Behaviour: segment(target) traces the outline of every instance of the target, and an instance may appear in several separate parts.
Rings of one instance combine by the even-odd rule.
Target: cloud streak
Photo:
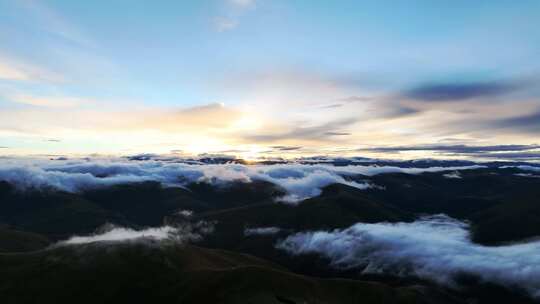
[[[528,133],[532,133],[536,134],[540,133],[540,111],[538,111],[530,114],[514,117],[502,119],[498,120],[493,123],[494,127],[515,129],[527,132]]]
[[[304,127],[296,127],[287,132],[270,134],[265,134],[249,135],[245,137],[248,141],[263,142],[271,142],[283,140],[299,139],[316,140],[322,140],[327,139],[333,136],[346,135],[350,135],[350,133],[338,131],[342,128],[352,126],[358,120],[351,118],[347,118],[345,119],[340,119],[317,125]]]
[[[245,228],[244,233],[245,236],[250,236],[259,235],[266,236],[270,235],[274,235],[280,232],[282,228],[276,227],[258,227],[254,228]]]
[[[510,93],[516,90],[520,87],[518,84],[510,82],[472,82],[468,83],[457,83],[427,84],[422,85],[402,93],[404,97],[416,100],[432,102],[453,101],[461,101],[476,98],[481,98],[494,97]]]
[[[533,297],[540,298],[540,241],[496,247],[488,247],[475,244],[470,241],[469,225],[441,214],[422,218],[412,223],[388,223],[366,224],[360,223],[343,230],[304,232],[295,234],[278,243],[277,247],[295,255],[317,253],[329,258],[333,266],[341,268],[359,268],[365,273],[383,273],[395,275],[413,275],[453,287],[458,287],[457,277],[463,274],[472,275],[484,281],[524,289]]]
[[[465,145],[459,144],[461,145],[427,145],[405,146],[377,147],[361,149],[358,151],[383,152],[391,153],[396,152],[419,151],[432,151],[450,153],[465,154],[498,152],[521,151],[527,151],[536,149],[540,149],[540,146],[535,144],[527,145],[495,145],[477,146]]]

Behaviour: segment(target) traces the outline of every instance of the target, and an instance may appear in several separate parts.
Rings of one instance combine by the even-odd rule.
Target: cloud
[[[244,233],[245,236],[262,235],[264,236],[269,235],[274,235],[280,232],[282,228],[276,227],[257,227],[255,228],[245,228]]]
[[[488,247],[475,244],[470,241],[469,224],[441,215],[422,218],[412,223],[388,223],[366,224],[360,223],[343,230],[304,232],[295,234],[278,243],[277,247],[295,255],[317,253],[329,258],[333,266],[340,268],[357,268],[366,273],[382,273],[396,275],[411,275],[432,280],[440,284],[457,287],[456,277],[462,274],[472,275],[485,281],[511,287],[517,287],[527,290],[533,297],[540,297],[540,241],[496,247]]]
[[[518,145],[514,144],[504,145],[493,145],[477,146],[460,144],[458,145],[426,145],[404,146],[377,147],[358,149],[358,151],[363,151],[385,153],[396,153],[412,151],[426,151],[435,152],[446,155],[463,155],[479,159],[483,158],[496,159],[533,160],[540,159],[540,145],[535,144],[525,145]]]
[[[482,168],[482,166],[415,168],[403,168],[387,166],[347,166],[287,164],[265,165],[217,164],[192,164],[180,163],[180,158],[173,162],[149,160],[133,161],[119,159],[109,160],[62,160],[0,159],[0,180],[9,182],[21,189],[57,189],[70,192],[75,192],[118,184],[152,181],[161,182],[164,186],[177,187],[184,187],[190,183],[206,182],[216,185],[226,186],[233,182],[267,181],[285,190],[285,196],[278,199],[282,201],[293,204],[305,199],[319,195],[324,187],[336,183],[344,184],[361,189],[365,189],[371,186],[368,182],[353,181],[352,177],[364,175],[369,176],[386,173],[400,173],[418,174],[424,172],[452,171]]]
[[[151,120],[150,123],[155,123],[156,126],[164,124],[173,128],[176,128],[180,125],[198,127],[202,126],[205,127],[225,127],[241,117],[241,113],[235,109],[227,107],[222,103],[212,103],[205,105],[197,106],[174,111],[170,114],[166,113],[160,113],[155,117],[156,121]]]
[[[344,136],[351,135],[351,133],[345,132],[326,132],[323,134],[331,136]]]
[[[462,177],[458,171],[455,171],[450,173],[444,174],[443,173],[443,177],[453,179],[461,179]]]
[[[516,168],[525,171],[529,171],[540,172],[540,167],[533,166],[527,165],[521,165],[517,166],[504,166],[500,168]]]
[[[500,153],[478,154],[474,154],[473,156],[477,158],[485,158],[502,159],[523,160],[525,161],[540,160],[540,151],[536,152],[520,152]]]
[[[0,111],[0,128],[20,128],[26,133],[55,137],[62,133],[86,132],[101,138],[113,137],[119,132],[128,135],[136,133],[138,141],[142,140],[144,135],[149,131],[167,133],[167,138],[180,138],[209,136],[211,132],[216,131],[221,136],[228,131],[228,136],[233,136],[230,127],[242,117],[243,113],[237,109],[225,106],[220,103],[216,103],[186,108],[136,108],[132,109],[110,108],[97,109],[96,107],[90,108],[84,108],[76,107],[77,104],[94,106],[99,105],[91,100],[72,98],[37,98],[15,100],[39,106],[21,110],[10,110]],[[155,133],[153,138],[146,138],[146,140],[155,141]],[[79,133],[78,136],[86,136]],[[20,125],[23,120],[25,124]],[[115,140],[116,145],[119,140]]]
[[[514,174],[514,176],[517,176],[531,178],[540,178],[540,175],[536,175],[528,173],[516,173],[518,174]]]
[[[338,99],[339,101],[348,102],[346,103],[357,102],[363,102],[372,101],[373,99],[373,97],[363,96],[350,96],[346,97]]]
[[[3,62],[0,62],[0,79],[17,80],[27,80],[30,78],[29,75],[20,69],[7,64]]]
[[[255,0],[228,0],[228,2],[232,5],[242,9],[250,8],[254,6],[255,6],[256,2]]]
[[[357,120],[353,118],[344,118],[317,125],[304,127],[295,127],[290,130],[289,131],[275,134],[270,134],[248,135],[245,138],[250,141],[255,141],[270,142],[282,140],[302,139],[307,140],[326,140],[337,133],[344,133],[337,131],[341,128],[349,126],[355,123]]]
[[[163,226],[165,227],[151,228],[140,230],[134,230],[129,228],[117,227],[114,228],[101,234],[86,236],[74,236],[65,241],[62,241],[61,244],[71,245],[72,244],[83,244],[97,242],[114,242],[131,240],[143,238],[148,239],[162,240],[169,238],[171,234],[176,229],[170,226]]]
[[[256,4],[256,0],[226,0],[226,12],[221,16],[213,19],[215,29],[219,32],[223,32],[233,30],[239,26],[241,17],[249,10],[255,8]]]
[[[435,151],[448,153],[469,154],[473,153],[496,152],[519,151],[525,151],[537,149],[540,149],[540,145],[533,144],[529,145],[494,145],[476,146],[459,144],[461,145],[426,145],[404,146],[377,147],[361,149],[358,151],[383,152],[395,152],[418,151]]]
[[[507,128],[520,130],[528,133],[532,133],[536,134],[540,133],[540,111],[538,111],[530,114],[514,117],[497,120],[493,122],[493,126],[501,128]]]
[[[19,95],[9,96],[8,97],[11,101],[19,103],[42,107],[61,108],[70,108],[78,106],[84,104],[89,104],[94,102],[78,98],[62,97],[55,96],[51,97],[46,97],[34,96],[30,95],[18,94]]]
[[[94,42],[82,33],[80,29],[70,22],[56,10],[41,1],[29,0],[25,1],[18,1],[17,3],[29,14],[28,18],[31,18],[36,24],[41,26],[40,30],[48,32],[48,33],[61,38],[71,43],[82,47],[91,48],[95,46]]]
[[[330,109],[339,108],[344,106],[344,104],[336,103],[335,104],[323,105],[318,108],[325,109]]]
[[[29,81],[42,81],[54,83],[58,83],[64,81],[63,77],[51,71],[46,70],[40,67],[25,63],[7,56],[0,54],[0,80]]]
[[[412,115],[415,114],[422,112],[422,110],[414,108],[408,106],[396,105],[391,105],[387,108],[382,110],[380,110],[382,118],[383,117],[390,118],[394,118]]]
[[[293,151],[301,149],[303,147],[297,146],[283,146],[279,145],[277,146],[270,146],[271,149],[282,151]]]
[[[236,20],[227,18],[215,18],[214,23],[215,27],[218,32],[223,32],[235,29],[238,25],[240,23]]]
[[[87,236],[74,236],[64,241],[59,242],[57,245],[67,245],[84,244],[98,242],[121,242],[135,240],[148,239],[161,241],[162,240],[170,240],[181,243],[197,241],[206,235],[212,233],[214,229],[214,223],[202,221],[192,223],[186,222],[177,226],[168,226],[148,228],[141,230],[136,230],[129,228],[119,227],[112,225],[107,225],[102,232]]]
[[[494,97],[507,94],[517,90],[521,85],[513,82],[471,82],[469,83],[457,83],[427,84],[416,87],[403,93],[402,96],[408,98],[421,101],[431,101],[435,102],[444,101],[459,101],[478,98]]]

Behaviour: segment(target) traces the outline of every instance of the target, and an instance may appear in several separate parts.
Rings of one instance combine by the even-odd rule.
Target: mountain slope
[[[444,294],[430,289],[418,287],[393,288],[383,284],[346,280],[323,280],[293,274],[274,264],[246,255],[185,245],[131,242],[114,244],[100,243],[64,247],[23,254],[0,254],[0,293],[3,303],[213,303],[421,303],[458,303]]]
[[[33,233],[26,232],[8,229],[4,228],[0,228],[0,252],[18,252],[33,251],[45,248],[47,246],[51,243],[49,241],[46,237]]]

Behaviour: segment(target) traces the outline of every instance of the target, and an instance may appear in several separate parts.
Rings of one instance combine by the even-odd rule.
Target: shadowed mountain
[[[49,240],[45,237],[38,234],[14,230],[9,229],[5,228],[0,228],[0,252],[20,252],[33,251],[45,248],[50,244]]]
[[[491,245],[507,242],[521,240],[535,236],[540,236],[540,178],[521,176],[522,171],[512,168],[505,169],[482,169],[459,172],[459,178],[449,178],[439,173],[426,173],[417,175],[399,174],[382,174],[370,178],[375,184],[385,187],[384,190],[374,188],[365,190],[367,195],[373,199],[389,203],[404,211],[429,214],[444,213],[453,217],[471,221],[473,228],[473,239],[480,243]]]
[[[0,222],[20,230],[35,232],[46,235],[52,238],[62,238],[75,233],[88,233],[107,222],[123,223],[122,218],[83,198],[81,195],[57,191],[42,191],[38,190],[20,191],[9,184],[5,182],[0,182]]]
[[[218,303],[384,303],[461,303],[446,294],[430,288],[415,286],[397,288],[378,283],[337,279],[330,280],[311,278],[290,273],[285,269],[263,260],[246,255],[219,250],[205,249],[193,246],[167,245],[154,243],[131,242],[127,243],[95,243],[83,245],[62,247],[26,254],[0,254],[0,291],[3,303]]]
[[[366,198],[362,190],[341,184],[336,184],[324,188],[321,195],[304,201],[297,205],[284,204],[270,201],[240,207],[197,214],[190,220],[195,221],[201,220],[215,222],[214,232],[203,239],[200,244],[208,247],[219,248],[252,254],[284,265],[296,272],[312,275],[331,277],[335,275],[343,275],[342,271],[337,272],[328,266],[328,262],[316,256],[297,258],[275,248],[276,240],[296,231],[313,230],[322,230],[347,227],[358,222],[368,222],[372,223],[384,221],[390,222],[407,221],[414,219],[411,213],[403,212],[392,206]],[[246,228],[274,227],[278,229],[275,233],[246,235]],[[166,220],[173,222],[185,220],[170,217]]]

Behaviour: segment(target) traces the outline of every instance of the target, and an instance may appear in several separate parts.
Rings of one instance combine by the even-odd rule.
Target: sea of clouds
[[[277,243],[276,247],[295,255],[317,253],[329,258],[333,266],[339,268],[356,268],[365,273],[385,273],[395,275],[412,275],[452,287],[459,287],[455,279],[461,274],[473,275],[484,281],[511,287],[522,287],[534,297],[540,298],[540,241],[494,247],[483,246],[470,242],[469,224],[443,215],[436,215],[421,218],[412,223],[383,223],[369,224],[359,223],[342,230],[305,232],[294,234]]]
[[[344,184],[361,189],[365,189],[373,185],[366,181],[352,180],[356,175],[370,176],[386,173],[399,173],[416,174],[427,172],[451,171],[484,168],[478,165],[455,167],[407,168],[389,166],[368,166],[360,165],[338,166],[323,164],[310,165],[294,163],[269,165],[213,164],[191,164],[150,160],[146,161],[131,161],[124,159],[104,159],[54,160],[5,158],[0,160],[0,180],[7,181],[22,189],[46,189],[51,188],[71,192],[75,192],[118,184],[151,181],[159,182],[166,186],[183,187],[190,183],[206,182],[211,184],[225,186],[233,182],[241,182],[264,181],[272,183],[284,189],[287,194],[279,200],[286,202],[295,203],[307,198],[319,195],[323,187],[336,183]]]

